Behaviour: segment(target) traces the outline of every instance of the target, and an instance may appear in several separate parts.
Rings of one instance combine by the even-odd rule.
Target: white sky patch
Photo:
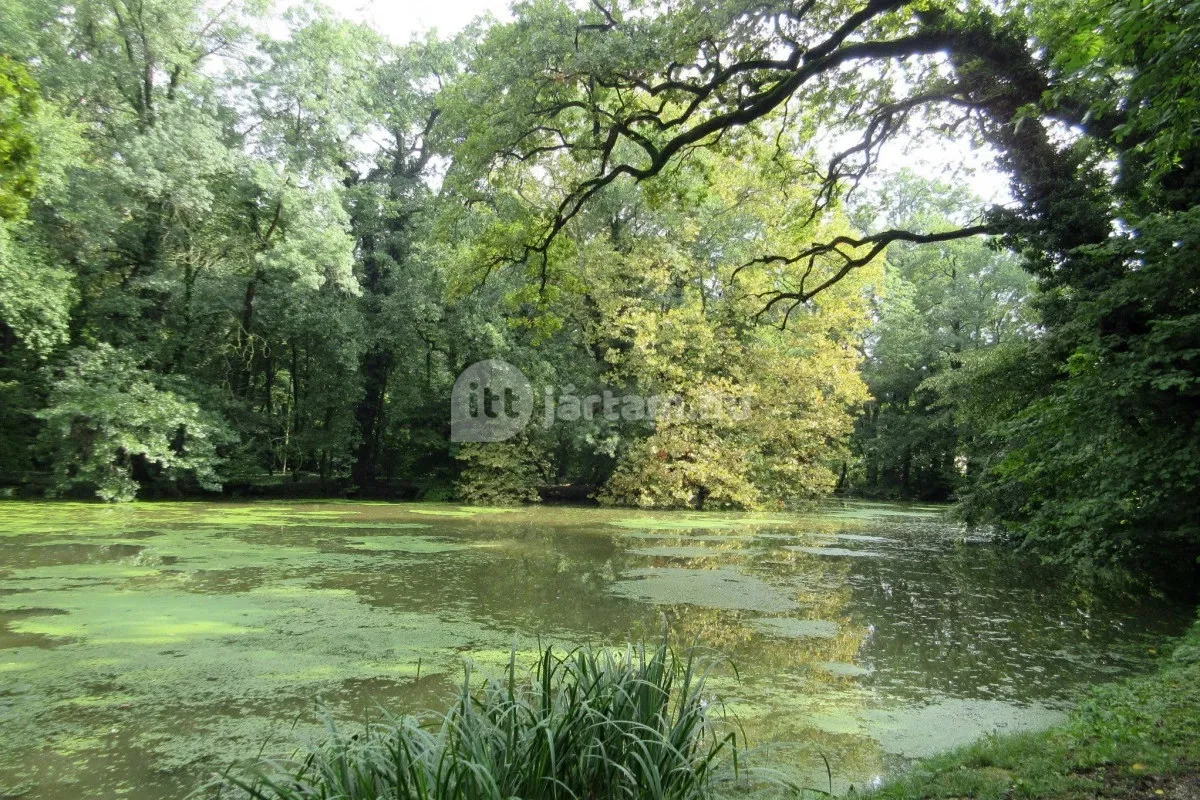
[[[369,25],[395,43],[402,44],[433,30],[444,37],[452,36],[481,16],[490,15],[499,21],[512,20],[510,0],[325,0],[325,4],[340,16]],[[878,177],[908,167],[919,175],[965,184],[985,203],[1006,204],[1012,202],[1008,176],[995,167],[993,153],[973,146],[969,140],[950,141],[940,137],[931,137],[926,142],[911,138],[899,138],[884,145]],[[867,177],[859,191],[871,191],[872,177]],[[292,4],[289,0],[280,0],[279,11]]]
[[[430,30],[435,30],[444,37],[458,32],[478,17],[489,13],[500,21],[511,19],[508,0],[326,0],[326,4],[343,17],[368,24],[399,45]]]
[[[900,168],[907,167],[919,175],[969,187],[972,193],[987,205],[1005,205],[1012,202],[1009,176],[996,168],[995,153],[989,149],[976,147],[967,141],[929,137],[927,141],[899,137],[882,147],[881,169],[876,171],[876,176],[897,172]],[[871,185],[870,175],[864,182],[864,189]]]

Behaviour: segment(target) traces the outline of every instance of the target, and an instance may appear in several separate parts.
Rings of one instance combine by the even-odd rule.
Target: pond
[[[505,511],[424,504],[89,504],[0,503],[0,798],[180,798],[233,760],[260,753],[279,756],[320,738],[321,707],[349,726],[377,717],[379,706],[403,712],[439,707],[468,659],[479,673],[497,672],[513,648],[529,664],[540,644],[611,644],[658,639],[663,628],[721,651],[738,669],[720,669],[709,687],[743,726],[759,757],[820,788],[828,788],[823,756],[829,759],[835,790],[863,786],[919,757],[988,733],[1052,725],[1081,688],[1146,666],[1165,637],[1184,631],[1192,610],[1154,597],[1107,597],[1071,589],[1058,574],[996,546],[966,537],[931,507],[833,503],[812,514],[654,514],[625,510],[547,507]]]

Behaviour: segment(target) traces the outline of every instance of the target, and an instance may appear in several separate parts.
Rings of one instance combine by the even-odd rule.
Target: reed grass
[[[702,800],[713,796],[719,787],[764,777],[746,770],[737,729],[722,713],[714,717],[704,694],[705,681],[716,661],[699,657],[693,648],[680,657],[665,643],[653,648],[632,645],[622,650],[579,648],[565,653],[546,648],[534,669],[520,670],[512,653],[504,676],[473,688],[469,666],[449,712],[425,717],[387,715],[357,735],[345,735],[330,721],[327,743],[295,763],[266,763],[243,775],[225,774],[218,785],[219,796],[271,800],[377,800],[584,800],[616,798],[635,800]]]

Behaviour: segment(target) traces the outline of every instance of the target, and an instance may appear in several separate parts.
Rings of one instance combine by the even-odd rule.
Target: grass
[[[711,717],[703,686],[713,662],[699,660],[692,650],[682,659],[664,644],[652,649],[631,646],[621,651],[581,648],[562,654],[547,648],[533,671],[519,671],[511,654],[504,679],[485,681],[480,689],[472,689],[469,668],[451,710],[434,717],[388,716],[357,734],[347,736],[330,723],[328,742],[296,763],[261,765],[245,775],[227,774],[213,788],[217,796],[271,800],[327,799],[480,800],[587,798],[673,799],[684,800],[709,798],[721,787],[748,780],[736,731],[726,720]]]
[[[873,800],[937,800],[968,797],[983,800],[1018,800],[1023,797],[1050,800],[1094,800],[1098,798],[1138,798],[1172,800],[1200,800],[1200,622],[1196,623],[1155,672],[1093,689],[1065,725],[1044,732],[989,737],[964,748],[919,762],[906,774],[868,795]]]

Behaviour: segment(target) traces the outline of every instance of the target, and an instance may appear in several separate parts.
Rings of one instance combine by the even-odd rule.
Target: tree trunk
[[[393,362],[393,356],[390,351],[380,347],[373,347],[363,359],[364,396],[357,409],[356,416],[361,438],[357,449],[355,462],[352,471],[352,480],[364,492],[373,488],[377,477],[376,472],[381,439],[385,424],[386,389]]]
[[[255,298],[259,277],[257,273],[248,283],[244,294],[241,321],[241,334],[245,339],[244,349],[249,347],[249,351],[245,356],[244,362],[234,376],[234,394],[239,397],[246,397],[251,383],[251,373],[253,369],[253,350],[251,330],[253,323]]]

